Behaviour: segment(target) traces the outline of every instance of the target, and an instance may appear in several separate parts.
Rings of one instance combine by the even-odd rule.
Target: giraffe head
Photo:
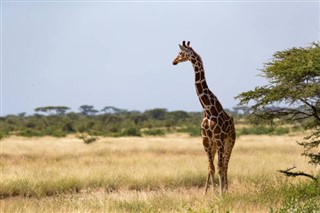
[[[176,65],[181,62],[190,61],[192,57],[194,52],[192,48],[190,46],[190,41],[187,42],[187,45],[184,40],[182,43],[182,45],[179,44],[179,46],[181,50],[178,54],[178,56],[174,59],[173,64],[174,65]]]

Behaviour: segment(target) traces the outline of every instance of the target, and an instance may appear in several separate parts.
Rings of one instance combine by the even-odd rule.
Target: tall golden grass
[[[229,178],[230,184],[228,193],[220,197],[217,186],[215,193],[208,193],[206,197],[203,196],[204,185],[207,172],[207,159],[201,143],[201,139],[187,136],[182,134],[162,137],[150,137],[102,138],[97,142],[87,145],[72,135],[65,138],[53,138],[49,137],[33,138],[10,137],[1,141],[1,178],[0,182],[1,212],[211,212],[268,212],[271,208],[277,208],[286,195],[286,187],[306,181],[305,177],[288,179],[276,171],[287,168],[294,165],[299,169],[312,174],[318,174],[320,169],[307,164],[307,159],[301,156],[302,148],[295,143],[301,139],[302,135],[290,136],[242,136],[238,138],[232,155],[229,167]]]

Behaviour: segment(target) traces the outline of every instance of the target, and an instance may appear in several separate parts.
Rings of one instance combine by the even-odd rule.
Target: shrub
[[[89,136],[87,136],[83,134],[80,135],[76,137],[80,139],[86,144],[90,144],[97,141],[98,139],[97,137]]]
[[[6,132],[2,132],[1,130],[0,135],[0,140],[4,138],[9,136],[10,135]]]
[[[41,131],[35,130],[28,129],[21,131],[19,135],[21,136],[28,137],[35,137],[44,136],[44,135]]]
[[[65,137],[66,135],[67,134],[63,131],[59,129],[53,127],[49,127],[41,134],[46,135],[47,135],[55,137]]]
[[[289,128],[285,127],[278,127],[278,128],[263,126],[255,126],[246,128],[248,127],[246,127],[241,129],[237,132],[237,135],[283,135],[289,133]]]
[[[139,129],[135,127],[129,127],[131,128],[124,129],[121,134],[121,136],[135,136],[139,137],[141,136],[141,132],[140,129]]]
[[[288,134],[290,132],[288,127],[278,127],[280,128],[276,128],[274,131],[274,134],[277,135],[281,135]]]
[[[181,132],[188,133],[190,136],[195,137],[201,136],[201,127],[197,125],[198,126],[190,126],[182,128],[177,132]]]
[[[157,136],[164,136],[165,134],[166,133],[162,130],[158,129],[147,129],[149,130],[144,130],[143,133],[144,135]]]

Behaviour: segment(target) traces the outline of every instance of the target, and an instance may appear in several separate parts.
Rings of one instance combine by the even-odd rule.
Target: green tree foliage
[[[253,90],[241,93],[238,97],[241,105],[249,105],[250,112],[261,119],[265,120],[276,121],[276,119],[296,120],[303,121],[306,129],[312,129],[312,133],[299,144],[305,147],[304,155],[310,157],[310,163],[315,164],[320,164],[320,153],[315,153],[314,148],[319,146],[320,142],[320,43],[314,43],[307,47],[293,48],[276,52],[272,60],[266,64],[262,70],[262,77],[266,78],[268,82],[266,85],[257,87]]]

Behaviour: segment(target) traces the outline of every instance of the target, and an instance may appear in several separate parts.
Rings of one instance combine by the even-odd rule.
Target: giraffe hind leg
[[[210,149],[208,148],[205,149],[208,157],[208,173],[205,186],[205,190],[204,195],[206,194],[209,187],[209,180],[211,180],[212,189],[214,192],[214,176],[215,170],[214,166],[212,153]]]
[[[227,191],[228,189],[228,173],[227,175],[228,166],[231,155],[232,150],[235,142],[235,137],[230,137],[225,140],[224,159],[224,178],[225,176],[224,181],[225,181],[224,186],[224,190]]]
[[[204,149],[207,154],[208,160],[208,173],[205,186],[205,190],[204,194],[206,194],[209,187],[209,180],[211,180],[212,189],[214,192],[214,176],[215,170],[213,161],[215,152],[215,145],[212,140],[211,138],[212,136],[212,132],[208,129],[207,125],[207,121],[205,118],[202,123],[202,131],[201,129],[202,137],[202,141]]]
[[[214,143],[210,143],[212,144],[212,146],[205,149],[208,157],[208,173],[206,181],[205,190],[204,194],[206,194],[209,187],[209,181],[211,181],[212,189],[213,193],[214,191],[214,178],[215,170],[214,163],[213,163],[216,150],[216,147]]]
[[[220,190],[220,194],[222,194],[225,188],[225,168],[223,162],[224,164],[224,158],[223,154],[224,156],[223,148],[221,145],[218,149],[218,172],[219,178]]]

